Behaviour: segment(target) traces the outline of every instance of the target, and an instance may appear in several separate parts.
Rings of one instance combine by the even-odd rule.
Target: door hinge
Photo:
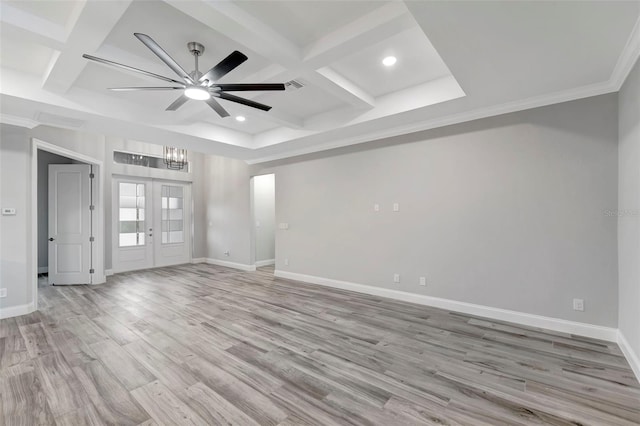
[[[89,210],[93,211],[95,208],[95,206],[94,205],[90,205],[89,208]]]
[[[90,173],[89,175],[90,179],[94,179],[95,178],[95,174],[94,173]]]
[[[95,271],[92,267],[89,271],[90,274],[94,274],[95,272]]]
[[[89,241],[92,242],[96,241],[95,240],[95,239],[92,235],[90,238],[89,236]]]

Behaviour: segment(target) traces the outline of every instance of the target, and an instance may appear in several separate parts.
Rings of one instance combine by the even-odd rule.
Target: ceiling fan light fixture
[[[384,58],[382,62],[383,64],[384,65],[388,67],[392,66],[397,62],[397,58],[394,56],[388,56]]]
[[[184,92],[185,96],[191,99],[198,100],[208,100],[211,96],[207,89],[203,87],[192,86],[186,88]]]
[[[236,120],[239,122],[243,122],[247,119],[243,116],[236,116]]]

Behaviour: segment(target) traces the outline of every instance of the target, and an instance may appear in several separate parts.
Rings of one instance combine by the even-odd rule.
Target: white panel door
[[[155,266],[164,266],[188,263],[190,259],[191,237],[191,208],[190,185],[176,182],[154,181],[153,203],[154,219],[154,244]]]
[[[58,285],[73,284],[91,284],[91,213],[90,207],[91,203],[91,165],[69,164],[67,165],[49,165],[49,251],[49,283]]]
[[[140,269],[150,268],[154,266],[153,244],[152,192],[152,180],[119,178],[113,180],[113,207],[112,211],[113,223],[112,243],[113,247],[113,268],[115,272],[121,272]]]

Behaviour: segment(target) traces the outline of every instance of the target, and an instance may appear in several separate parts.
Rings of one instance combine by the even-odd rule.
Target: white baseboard
[[[205,258],[193,258],[191,261],[192,264],[206,263],[207,261],[207,259]]]
[[[228,267],[245,271],[249,272],[257,270],[255,265],[244,264],[233,262],[220,260],[218,259],[207,258],[205,263],[220,266]]]
[[[35,311],[33,303],[21,305],[16,306],[4,307],[0,308],[0,319],[10,318],[31,313]]]
[[[105,272],[105,276],[110,276],[114,275],[114,273],[113,269],[106,269]]]
[[[624,336],[620,330],[618,330],[618,344],[626,358],[638,381],[640,381],[640,356],[634,350]]]
[[[378,287],[313,276],[285,271],[276,270],[274,275],[278,277],[347,290],[438,308],[503,321],[560,332],[572,334],[614,342],[618,342],[618,330],[614,328],[595,325],[542,316],[469,303]]]
[[[38,274],[48,273],[48,267],[38,267]]]
[[[256,261],[255,264],[256,267],[260,267],[274,265],[275,263],[275,259],[268,259],[266,260]]]

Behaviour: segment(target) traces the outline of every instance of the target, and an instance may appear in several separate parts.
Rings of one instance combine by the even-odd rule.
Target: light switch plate
[[[393,211],[395,212],[399,212],[399,203],[394,203],[393,206]]]
[[[2,208],[2,214],[3,216],[16,215],[16,209],[14,208]]]

